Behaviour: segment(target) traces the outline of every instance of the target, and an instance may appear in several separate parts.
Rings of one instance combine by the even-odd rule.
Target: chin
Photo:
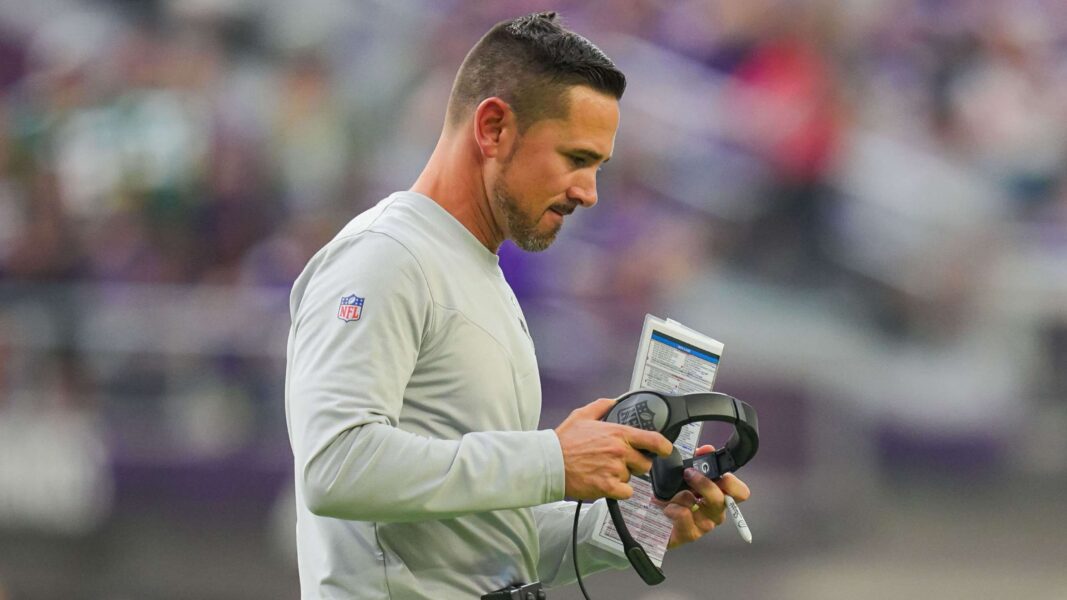
[[[540,252],[546,250],[555,240],[559,230],[558,228],[543,235],[532,236],[519,239],[513,239],[513,242],[520,248],[529,252]]]

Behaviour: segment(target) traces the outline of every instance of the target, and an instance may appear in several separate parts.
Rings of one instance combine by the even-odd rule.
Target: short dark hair
[[[569,108],[565,92],[571,86],[584,85],[620,100],[626,87],[625,76],[604,53],[587,39],[564,28],[556,12],[543,12],[524,16],[498,23],[475,44],[460,67],[453,85],[448,107],[448,124],[456,125],[466,118],[483,99],[496,96],[507,102],[515,112],[520,132],[541,119],[565,116]]]

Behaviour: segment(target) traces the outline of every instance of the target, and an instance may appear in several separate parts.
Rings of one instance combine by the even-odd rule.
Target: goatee
[[[493,189],[493,201],[504,216],[510,239],[521,249],[531,252],[539,252],[548,248],[555,239],[561,226],[554,227],[547,232],[543,233],[538,232],[537,227],[538,221],[529,219],[520,209],[517,201],[508,191],[502,180],[498,180]]]

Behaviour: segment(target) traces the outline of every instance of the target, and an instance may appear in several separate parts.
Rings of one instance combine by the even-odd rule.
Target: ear
[[[517,133],[515,116],[509,104],[498,97],[490,97],[482,101],[475,110],[473,122],[475,139],[483,156],[487,158],[495,158],[508,155]]]

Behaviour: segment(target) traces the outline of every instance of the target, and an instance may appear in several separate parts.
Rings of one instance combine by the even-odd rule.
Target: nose
[[[569,200],[579,203],[583,208],[592,208],[598,201],[595,173],[588,180],[577,182],[568,188],[567,192],[567,196]]]

